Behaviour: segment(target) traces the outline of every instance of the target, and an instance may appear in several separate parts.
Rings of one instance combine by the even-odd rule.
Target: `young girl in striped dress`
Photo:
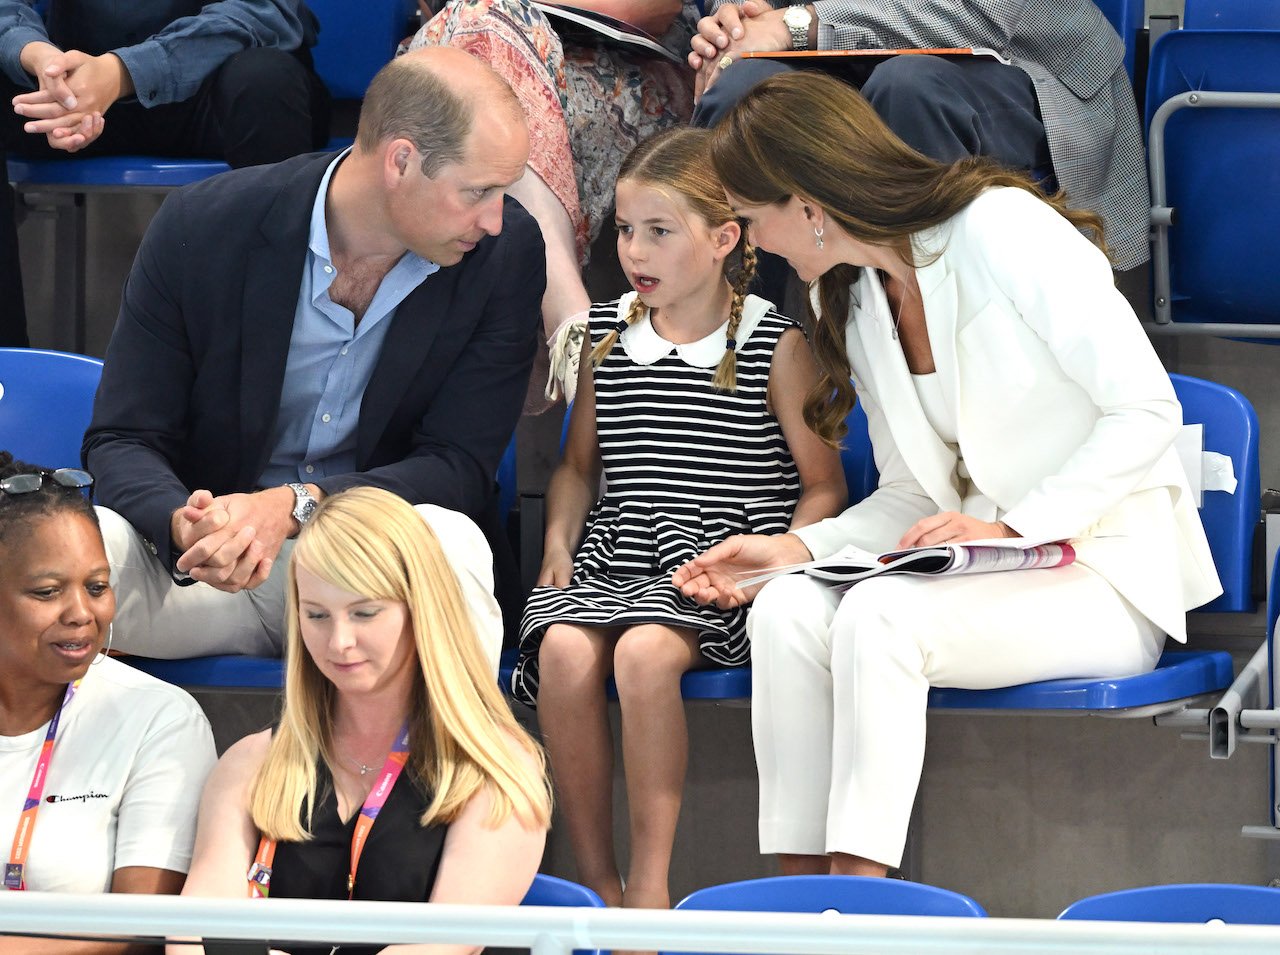
[[[550,481],[543,567],[525,612],[513,689],[517,698],[536,706],[580,879],[614,906],[668,907],[668,872],[687,759],[687,735],[680,689],[681,674],[699,667],[744,665],[749,659],[744,608],[725,611],[699,606],[671,585],[671,572],[711,544],[737,533],[780,533],[841,512],[847,495],[837,453],[809,430],[802,415],[802,401],[817,382],[816,367],[800,328],[745,291],[754,273],[755,256],[710,166],[706,131],[683,128],[664,133],[636,147],[623,164],[616,188],[618,257],[635,291],[590,309],[589,330],[563,460]],[[621,708],[631,827],[630,863],[625,884],[620,877],[612,840],[612,746],[604,683],[614,675]]]

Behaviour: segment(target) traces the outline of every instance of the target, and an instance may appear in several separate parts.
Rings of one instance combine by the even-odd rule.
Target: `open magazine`
[[[1058,567],[1069,565],[1075,561],[1075,549],[1065,541],[1049,542],[1029,540],[1025,538],[1000,538],[919,547],[874,554],[851,545],[824,559],[771,569],[738,581],[738,587],[745,588],[785,574],[802,573],[838,586],[848,586],[866,578],[886,574],[903,574],[943,576]]]
[[[676,63],[684,63],[680,58],[660,44],[657,39],[638,27],[619,19],[594,11],[571,6],[532,1],[532,6],[548,16],[561,34],[596,41],[611,41],[626,47],[635,52],[642,52],[667,59]]]

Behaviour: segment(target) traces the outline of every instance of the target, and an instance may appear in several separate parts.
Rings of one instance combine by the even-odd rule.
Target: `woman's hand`
[[[573,564],[571,555],[565,550],[558,549],[545,553],[540,573],[536,579],[535,586],[550,586],[562,589],[569,584],[572,576]]]
[[[701,604],[714,604],[721,609],[730,609],[750,603],[762,585],[758,584],[742,589],[737,582],[767,570],[810,560],[812,555],[800,539],[792,534],[778,535],[737,535],[718,543],[674,572],[672,582],[683,594]]]
[[[1010,538],[1020,536],[1003,522],[988,523],[958,512],[944,512],[921,519],[906,532],[898,544],[898,548],[905,548],[997,538]]]

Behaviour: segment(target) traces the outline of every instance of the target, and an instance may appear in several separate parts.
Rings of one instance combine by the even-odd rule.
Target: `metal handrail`
[[[743,912],[683,912],[611,909],[517,907],[276,899],[262,901],[121,895],[0,892],[0,933],[110,935],[194,936],[225,939],[286,939],[299,942],[352,944],[447,943],[530,948],[535,955],[566,955],[574,948],[637,949],[696,952],[732,951],[755,955],[851,955],[855,953],[1001,953],[1005,955],[1043,955],[1056,952],[1078,955],[1134,955],[1156,951],[1169,955],[1271,955],[1280,950],[1280,926],[1170,924],[905,916],[820,915]]]

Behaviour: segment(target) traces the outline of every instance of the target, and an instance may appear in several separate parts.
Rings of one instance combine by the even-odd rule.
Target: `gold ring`
[[[724,70],[735,61],[733,59],[730,54],[724,54],[718,62],[718,66],[720,70]]]

